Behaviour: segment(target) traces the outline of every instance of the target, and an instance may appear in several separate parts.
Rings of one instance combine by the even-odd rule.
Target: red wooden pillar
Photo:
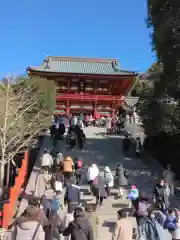
[[[67,100],[66,105],[66,115],[68,116],[70,112],[69,100]]]
[[[116,112],[115,106],[115,102],[113,100],[112,109],[112,118],[115,118],[115,110]]]

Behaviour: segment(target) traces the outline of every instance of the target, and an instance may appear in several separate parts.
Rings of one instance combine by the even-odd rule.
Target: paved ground
[[[106,137],[105,133],[105,129],[101,128],[91,127],[87,127],[85,131],[87,138],[84,151],[80,151],[76,149],[71,151],[66,144],[65,140],[61,142],[59,151],[63,152],[64,156],[71,156],[74,158],[81,158],[86,166],[96,163],[102,170],[105,165],[108,165],[114,171],[117,163],[122,163],[126,169],[130,172],[129,182],[130,184],[135,183],[139,189],[143,189],[150,198],[152,194],[152,189],[155,182],[157,178],[157,173],[156,169],[150,169],[145,165],[143,164],[141,160],[131,156],[125,157],[122,153],[122,137],[118,136]],[[115,222],[117,217],[116,213],[118,209],[126,207],[127,211],[131,211],[131,209],[128,209],[128,200],[116,200],[116,190],[112,190],[112,195],[109,199],[105,200],[104,205],[99,211],[98,209],[98,215],[100,218],[101,223],[100,228],[100,239],[111,239],[112,232],[112,226]],[[87,201],[95,202],[95,199],[91,196],[87,194],[88,185],[84,183],[81,187],[81,194],[82,202]],[[32,177],[30,186],[28,188],[31,193],[33,191],[35,179],[35,173],[33,178]],[[135,228],[136,226],[135,219],[132,218],[133,223]],[[167,235],[167,240],[171,239],[169,235]]]

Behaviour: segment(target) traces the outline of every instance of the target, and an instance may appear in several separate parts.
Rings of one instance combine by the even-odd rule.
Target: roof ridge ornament
[[[113,70],[116,72],[118,72],[120,70],[119,67],[119,63],[116,59],[116,61],[112,61],[112,64],[111,62]]]
[[[49,56],[45,56],[47,57],[45,58],[43,63],[44,67],[44,69],[50,69],[50,68],[49,64],[50,60]]]

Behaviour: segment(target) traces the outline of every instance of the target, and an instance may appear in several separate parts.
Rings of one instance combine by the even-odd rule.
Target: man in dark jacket
[[[60,232],[64,233],[63,234],[63,236],[67,236],[71,235],[71,240],[95,240],[93,236],[93,230],[88,220],[85,216],[85,213],[81,207],[77,207],[74,211],[74,221],[70,223],[66,229],[62,230],[62,227],[60,227]]]
[[[74,212],[73,211],[77,206],[80,202],[80,190],[79,186],[76,185],[76,178],[72,178],[71,177],[70,182],[66,190],[64,198],[64,203],[65,205],[68,204],[68,213]]]

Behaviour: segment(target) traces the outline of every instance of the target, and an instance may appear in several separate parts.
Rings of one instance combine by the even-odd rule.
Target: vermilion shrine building
[[[132,87],[137,75],[135,72],[122,70],[117,59],[82,58],[68,57],[55,57],[47,57],[40,66],[34,67],[28,67],[28,74],[33,77],[44,78],[55,81],[57,85],[56,96],[56,109],[55,114],[84,113],[92,114],[94,117],[97,113],[105,116],[109,115],[113,116],[118,108],[120,106],[124,103],[125,97]]]

